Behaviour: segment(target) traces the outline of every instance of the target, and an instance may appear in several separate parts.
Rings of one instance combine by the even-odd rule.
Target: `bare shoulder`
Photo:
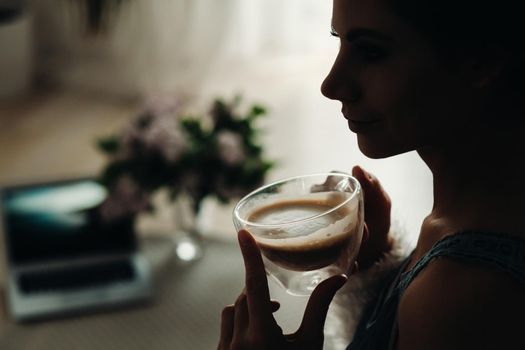
[[[525,349],[525,337],[523,333],[523,320],[525,313],[525,286],[509,274],[478,264],[465,263],[446,258],[438,258],[429,264],[413,281],[402,296],[399,307],[399,331],[398,350],[424,349]]]

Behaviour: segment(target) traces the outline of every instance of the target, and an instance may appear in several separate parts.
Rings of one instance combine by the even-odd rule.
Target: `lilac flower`
[[[160,154],[168,163],[174,163],[179,160],[182,155],[186,151],[188,142],[176,116],[170,114],[158,115],[150,115],[146,114],[141,116],[131,125],[124,129],[120,138],[121,142],[121,149],[115,158],[120,159],[131,159],[138,153],[147,154]]]
[[[182,106],[182,100],[179,98],[163,95],[165,96],[154,96],[147,99],[143,110],[143,114],[154,116],[161,116],[170,115],[174,116],[178,114]]]
[[[143,131],[134,125],[129,125],[124,128],[121,133],[120,138],[120,142],[121,146],[117,154],[115,155],[115,159],[118,160],[131,159],[136,153],[140,151],[144,144],[143,137]]]
[[[186,137],[177,119],[170,115],[164,115],[154,118],[152,124],[146,129],[144,131],[143,139],[146,150],[160,153],[167,162],[173,163],[179,160],[187,148],[187,142]]]
[[[143,190],[140,185],[135,182],[132,178],[126,175],[122,175],[117,181],[114,187],[111,188],[109,194],[104,202],[100,205],[100,214],[103,221],[109,222],[133,216],[149,208],[150,204],[150,197],[149,193]]]
[[[199,205],[203,199],[210,195],[215,195],[224,200],[240,197],[260,183],[271,166],[270,162],[264,161],[260,152],[248,153],[247,149],[262,149],[253,137],[245,138],[241,131],[246,131],[247,135],[255,134],[254,116],[265,112],[255,106],[243,117],[234,113],[240,99],[227,103],[217,100],[209,114],[198,118],[185,116],[181,112],[181,98],[161,96],[148,100],[142,113],[123,129],[120,135],[106,140],[101,140],[100,148],[112,157],[110,168],[104,174],[106,184],[117,184],[110,192],[109,199],[102,205],[102,215],[106,218],[115,218],[133,215],[149,207],[149,190],[167,187],[173,196],[186,195],[194,202],[194,210],[198,211]],[[239,182],[228,177],[246,162],[250,164],[247,176],[243,171],[236,175],[242,177]],[[160,171],[159,176],[152,171]],[[210,163],[214,168],[210,170]]]
[[[219,157],[225,164],[229,166],[233,166],[241,164],[246,158],[243,147],[242,139],[239,134],[235,133],[231,131],[224,130],[217,133],[217,149]]]

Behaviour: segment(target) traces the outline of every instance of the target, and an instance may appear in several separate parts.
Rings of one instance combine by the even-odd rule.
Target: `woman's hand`
[[[352,175],[357,178],[361,185],[363,190],[364,199],[365,229],[363,241],[357,260],[361,270],[366,269],[376,262],[386,253],[391,250],[392,244],[392,239],[389,234],[391,222],[391,202],[390,198],[381,185],[377,178],[357,165],[352,171]]]
[[[277,309],[275,303],[270,298],[266,275],[260,251],[252,236],[246,231],[240,231],[238,237],[244,261],[246,272],[246,287],[237,299],[234,305],[228,306],[222,310],[221,335],[218,350],[263,350],[298,349],[307,350],[322,349],[324,337],[323,331],[328,307],[333,297],[339,288],[343,286],[347,279],[344,275],[333,276],[319,284],[310,297],[299,329],[294,334],[284,335],[272,314]]]

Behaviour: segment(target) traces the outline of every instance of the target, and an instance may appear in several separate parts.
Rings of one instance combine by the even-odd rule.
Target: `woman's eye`
[[[372,45],[355,43],[353,46],[355,53],[359,59],[365,62],[376,62],[386,58],[387,54],[386,50]]]

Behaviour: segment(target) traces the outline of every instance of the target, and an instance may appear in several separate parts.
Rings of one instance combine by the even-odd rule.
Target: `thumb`
[[[324,325],[329,306],[336,292],[346,283],[347,279],[346,275],[336,275],[320,283],[313,292],[308,301],[301,325],[298,331],[299,335],[305,337],[319,339],[319,337],[323,335]]]

